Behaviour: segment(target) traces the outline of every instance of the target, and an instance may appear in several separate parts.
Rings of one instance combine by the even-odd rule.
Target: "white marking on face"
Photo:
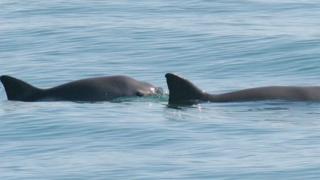
[[[153,87],[151,87],[150,90],[154,95],[156,93],[156,89]]]

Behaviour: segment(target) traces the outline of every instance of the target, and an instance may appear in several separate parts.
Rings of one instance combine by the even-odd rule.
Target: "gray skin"
[[[303,87],[297,86],[270,86],[253,88],[245,89],[227,93],[219,94],[210,94],[205,92],[201,90],[188,80],[171,73],[167,73],[166,76],[167,83],[169,90],[169,104],[192,104],[200,102],[231,102],[252,101],[275,100],[300,101],[320,101],[320,86],[307,86]]]
[[[34,101],[74,101],[85,102],[108,101],[121,97],[149,96],[161,94],[162,92],[161,88],[156,87],[148,83],[136,80],[130,77],[126,76],[111,76],[92,78],[85,79],[74,81],[51,88],[47,89],[43,89],[37,88],[21,80],[5,75],[0,77],[1,82],[2,82],[6,92],[8,100],[23,101],[31,102]]]

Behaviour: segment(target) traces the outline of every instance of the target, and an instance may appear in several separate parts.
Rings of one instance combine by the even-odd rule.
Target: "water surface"
[[[123,74],[166,88],[164,73],[175,72],[191,80],[201,88],[212,93],[218,93],[243,88],[272,85],[319,85],[320,69],[320,4],[314,0],[279,0],[221,0],[213,1],[199,0],[183,1],[179,0],[165,1],[152,0],[130,1],[126,0],[114,1],[55,0],[47,1],[32,0],[28,1],[2,0],[0,4],[0,74],[8,74],[25,80],[38,87],[50,87],[73,80],[90,77]],[[242,103],[205,103],[189,107],[169,108],[165,97],[135,99],[119,102],[87,103],[57,102],[37,102],[31,103],[7,101],[2,85],[0,91],[0,179],[272,179],[320,179],[320,136],[320,103],[274,101]]]

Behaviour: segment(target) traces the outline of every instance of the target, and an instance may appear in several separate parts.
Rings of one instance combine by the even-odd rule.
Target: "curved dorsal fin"
[[[201,90],[192,83],[189,81],[183,78],[171,73],[168,73],[165,75],[169,91],[169,104],[171,104],[192,103],[192,101],[202,100],[203,96],[204,95],[202,90]]]
[[[8,100],[31,101],[32,101],[36,99],[41,91],[41,90],[21,80],[11,77],[12,76],[2,75],[4,76],[0,76],[0,79],[5,89],[7,96]]]

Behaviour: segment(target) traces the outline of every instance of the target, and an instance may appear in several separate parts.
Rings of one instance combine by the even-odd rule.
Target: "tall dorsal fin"
[[[0,79],[5,89],[7,96],[8,100],[31,101],[33,101],[37,99],[40,94],[41,90],[21,80],[5,75],[2,76],[0,76]]]
[[[203,91],[201,90],[192,83],[189,81],[183,78],[171,73],[167,73],[165,76],[166,78],[169,91],[169,104],[177,104],[192,103],[192,101],[197,101],[202,100],[202,99],[204,95]]]

